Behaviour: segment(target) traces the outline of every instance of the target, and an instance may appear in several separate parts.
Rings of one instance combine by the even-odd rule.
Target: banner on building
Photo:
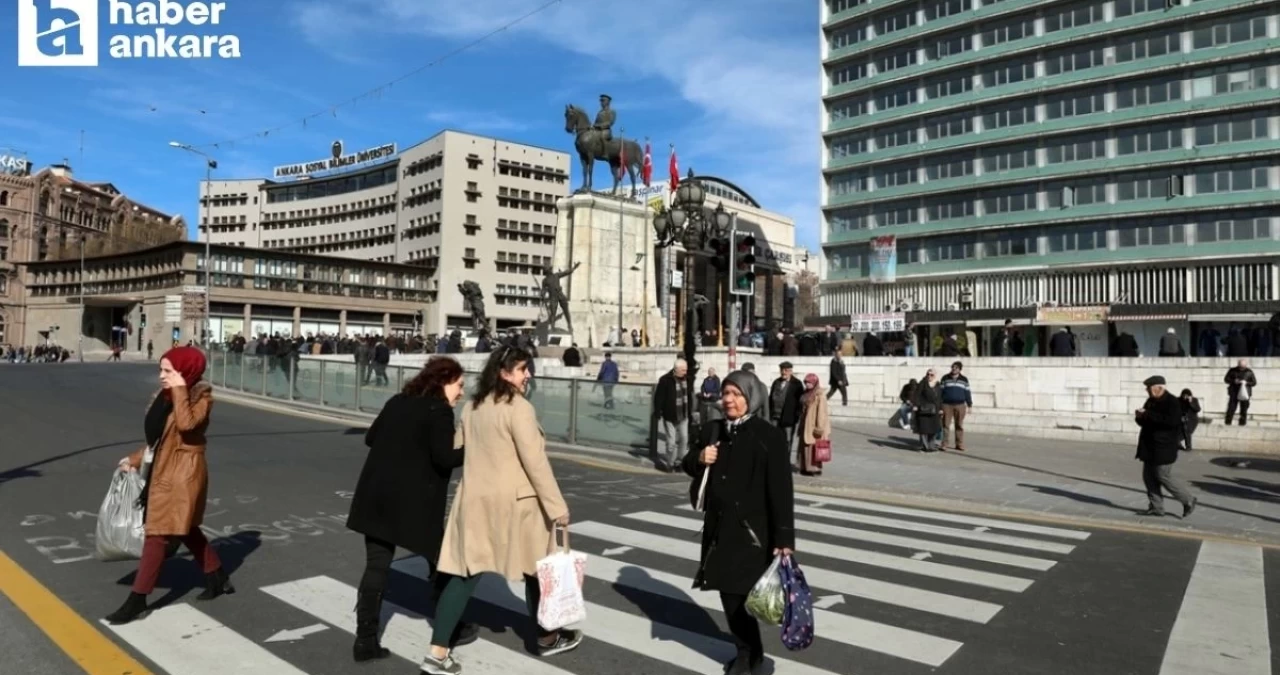
[[[851,332],[859,333],[876,332],[900,332],[906,329],[905,313],[868,313],[851,315]]]
[[[896,235],[886,235],[873,238],[870,243],[869,280],[873,283],[896,283],[897,254],[896,249]]]
[[[1093,325],[1106,323],[1108,319],[1108,306],[1092,306],[1090,307],[1042,307],[1037,309],[1036,323],[1040,325],[1066,326],[1071,325]]]

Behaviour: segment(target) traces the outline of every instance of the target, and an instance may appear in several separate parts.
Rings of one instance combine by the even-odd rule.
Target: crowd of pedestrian
[[[55,344],[37,345],[31,348],[23,347],[16,348],[11,345],[0,346],[0,362],[6,362],[12,364],[35,363],[61,363],[69,360],[72,353],[68,350]]]

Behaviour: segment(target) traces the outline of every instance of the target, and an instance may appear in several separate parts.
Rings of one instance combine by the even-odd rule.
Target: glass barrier
[[[387,367],[385,371],[386,379],[380,382],[373,369],[366,368],[366,379],[360,383],[359,409],[365,412],[376,414],[381,411],[386,402],[402,389],[404,385],[417,371],[398,367]]]
[[[338,407],[353,411],[357,410],[357,367],[355,363],[349,363],[328,361],[324,363],[322,404],[327,406]]]
[[[651,431],[653,384],[623,384],[609,385],[578,379],[572,383],[576,389],[576,405],[573,418],[574,443],[647,450]],[[540,417],[544,414],[540,407],[539,412]]]
[[[321,383],[325,375],[326,362],[306,359],[302,359],[297,363],[295,379],[294,400],[310,404],[321,405]]]
[[[207,376],[206,379],[212,386],[224,386],[225,371],[227,360],[227,353],[219,351],[211,351],[208,356],[208,361],[206,369]]]
[[[267,357],[267,374],[265,380],[265,389],[264,394],[269,397],[286,400],[293,400],[296,389],[296,370],[295,363],[291,358]]]

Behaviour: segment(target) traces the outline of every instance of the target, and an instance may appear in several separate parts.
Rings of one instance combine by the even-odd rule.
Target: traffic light
[[[729,270],[731,266],[731,253],[730,249],[731,245],[729,241],[725,239],[714,239],[711,243],[713,254],[711,258],[711,262],[715,268],[723,272]]]
[[[732,234],[733,244],[731,254],[733,282],[730,291],[732,295],[754,295],[755,267],[755,249],[756,241],[754,236],[748,233],[742,233],[735,230]]]

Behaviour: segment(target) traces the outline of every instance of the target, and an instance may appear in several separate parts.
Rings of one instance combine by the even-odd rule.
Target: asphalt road
[[[798,496],[799,557],[818,601],[817,642],[805,652],[787,652],[767,627],[766,640],[776,674],[976,675],[997,672],[1066,675],[1259,675],[1279,671],[1274,644],[1280,631],[1280,552],[1255,546],[1060,525],[1048,526],[822,497]],[[211,495],[205,524],[240,592],[211,603],[194,603],[201,577],[188,559],[167,562],[148,619],[119,631],[97,623],[123,600],[135,566],[93,560],[95,515],[117,460],[140,444],[142,414],[154,390],[154,367],[126,363],[53,366],[0,366],[0,550],[94,629],[156,674],[199,675],[222,673],[317,675],[348,672],[354,589],[364,565],[361,541],[341,525],[364,454],[361,429],[223,403],[215,407],[210,451]],[[558,460],[554,466],[572,509],[574,548],[588,553],[586,642],[578,651],[541,662],[524,651],[530,627],[516,609],[523,604],[500,583],[486,586],[468,612],[485,627],[483,641],[459,650],[467,673],[621,674],[719,673],[717,662],[731,655],[715,595],[690,590],[699,524],[687,509],[686,481],[677,477],[615,472]],[[0,650],[25,673],[79,673],[77,645],[40,638],[55,603],[34,601],[31,585],[0,573]],[[383,640],[399,657],[360,669],[372,675],[410,672],[430,636],[417,614],[431,615],[419,560],[399,561],[388,599],[400,607]],[[316,631],[304,637],[265,642],[283,630]]]

